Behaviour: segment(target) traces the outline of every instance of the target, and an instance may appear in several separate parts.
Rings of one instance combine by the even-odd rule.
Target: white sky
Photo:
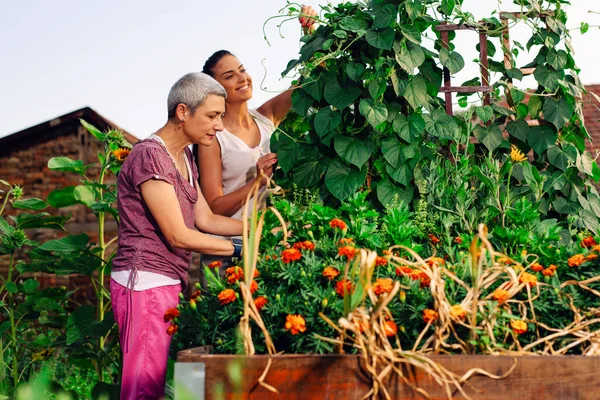
[[[252,2],[244,0],[182,0],[175,2],[160,0],[131,1],[121,0],[88,1],[76,0],[5,0],[0,3],[0,127],[1,137],[88,105],[137,137],[144,137],[160,127],[166,121],[166,98],[171,85],[183,74],[193,71],[200,71],[206,58],[216,50],[227,49],[237,55],[253,76],[255,91],[252,103],[256,107],[277,92],[289,86],[291,80],[279,78],[289,60],[296,57],[299,47],[300,27],[296,21],[286,23],[283,28],[284,39],[279,36],[276,21],[266,25],[271,47],[263,39],[262,23],[286,4],[285,0],[260,0]],[[600,31],[596,26],[584,35],[572,32],[577,61],[584,84],[600,83]],[[457,84],[478,75],[478,67],[469,61],[477,57],[474,47],[477,41],[475,33],[460,32],[455,43],[469,65],[452,81]],[[577,28],[583,20],[592,25],[600,25],[600,14],[587,13],[590,8],[600,12],[600,0],[571,0],[575,4],[567,8],[569,15],[568,28]],[[472,12],[477,18],[486,17],[499,8],[497,0],[464,0],[463,10]],[[512,37],[525,44],[528,38],[526,30],[515,30]],[[510,0],[503,0],[502,11],[515,10]],[[315,8],[327,2],[321,0],[306,1]],[[521,65],[528,61],[526,56],[519,60]]]

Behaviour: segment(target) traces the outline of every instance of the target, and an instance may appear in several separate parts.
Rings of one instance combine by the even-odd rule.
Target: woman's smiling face
[[[218,62],[212,70],[213,76],[225,89],[227,93],[227,102],[231,103],[248,101],[252,96],[252,79],[240,61],[234,55],[226,55]]]

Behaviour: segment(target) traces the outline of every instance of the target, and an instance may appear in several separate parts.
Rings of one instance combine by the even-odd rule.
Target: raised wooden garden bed
[[[354,355],[279,355],[275,357],[265,381],[279,390],[279,396],[258,385],[258,380],[267,365],[268,355],[251,356],[217,355],[205,354],[202,348],[180,351],[177,358],[178,362],[197,362],[205,364],[205,399],[213,399],[215,387],[224,385],[226,399],[337,399],[361,399],[371,389],[371,383],[361,364],[361,357]],[[480,368],[494,375],[503,375],[517,362],[516,367],[506,379],[497,380],[479,375],[472,376],[462,387],[472,399],[524,399],[600,399],[600,380],[596,379],[600,367],[600,357],[572,356],[523,356],[519,357],[454,355],[456,356],[434,356],[430,358],[460,376],[474,368]],[[411,383],[427,391],[433,399],[447,399],[445,390],[421,369],[404,368],[405,375],[410,377]],[[417,399],[423,397],[394,376],[386,382],[386,387],[394,399]],[[237,387],[228,378],[228,365],[235,362],[242,363],[243,383]],[[454,387],[453,398],[464,398]]]

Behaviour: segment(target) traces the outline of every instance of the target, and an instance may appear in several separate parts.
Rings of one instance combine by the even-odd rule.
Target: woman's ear
[[[185,104],[179,103],[176,109],[176,115],[179,122],[184,122],[187,114],[188,110],[187,106]]]

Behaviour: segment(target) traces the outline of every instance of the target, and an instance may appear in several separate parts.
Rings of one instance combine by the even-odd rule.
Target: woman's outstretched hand
[[[305,34],[312,33],[315,29],[314,25],[316,21],[314,17],[318,16],[316,12],[311,6],[303,5],[301,9],[301,15],[299,18],[299,22],[300,22]]]
[[[268,177],[272,176],[277,161],[277,157],[276,153],[269,153],[259,158],[256,164],[257,172],[257,178],[261,177],[261,171]],[[261,186],[267,183],[265,178],[261,178]]]

